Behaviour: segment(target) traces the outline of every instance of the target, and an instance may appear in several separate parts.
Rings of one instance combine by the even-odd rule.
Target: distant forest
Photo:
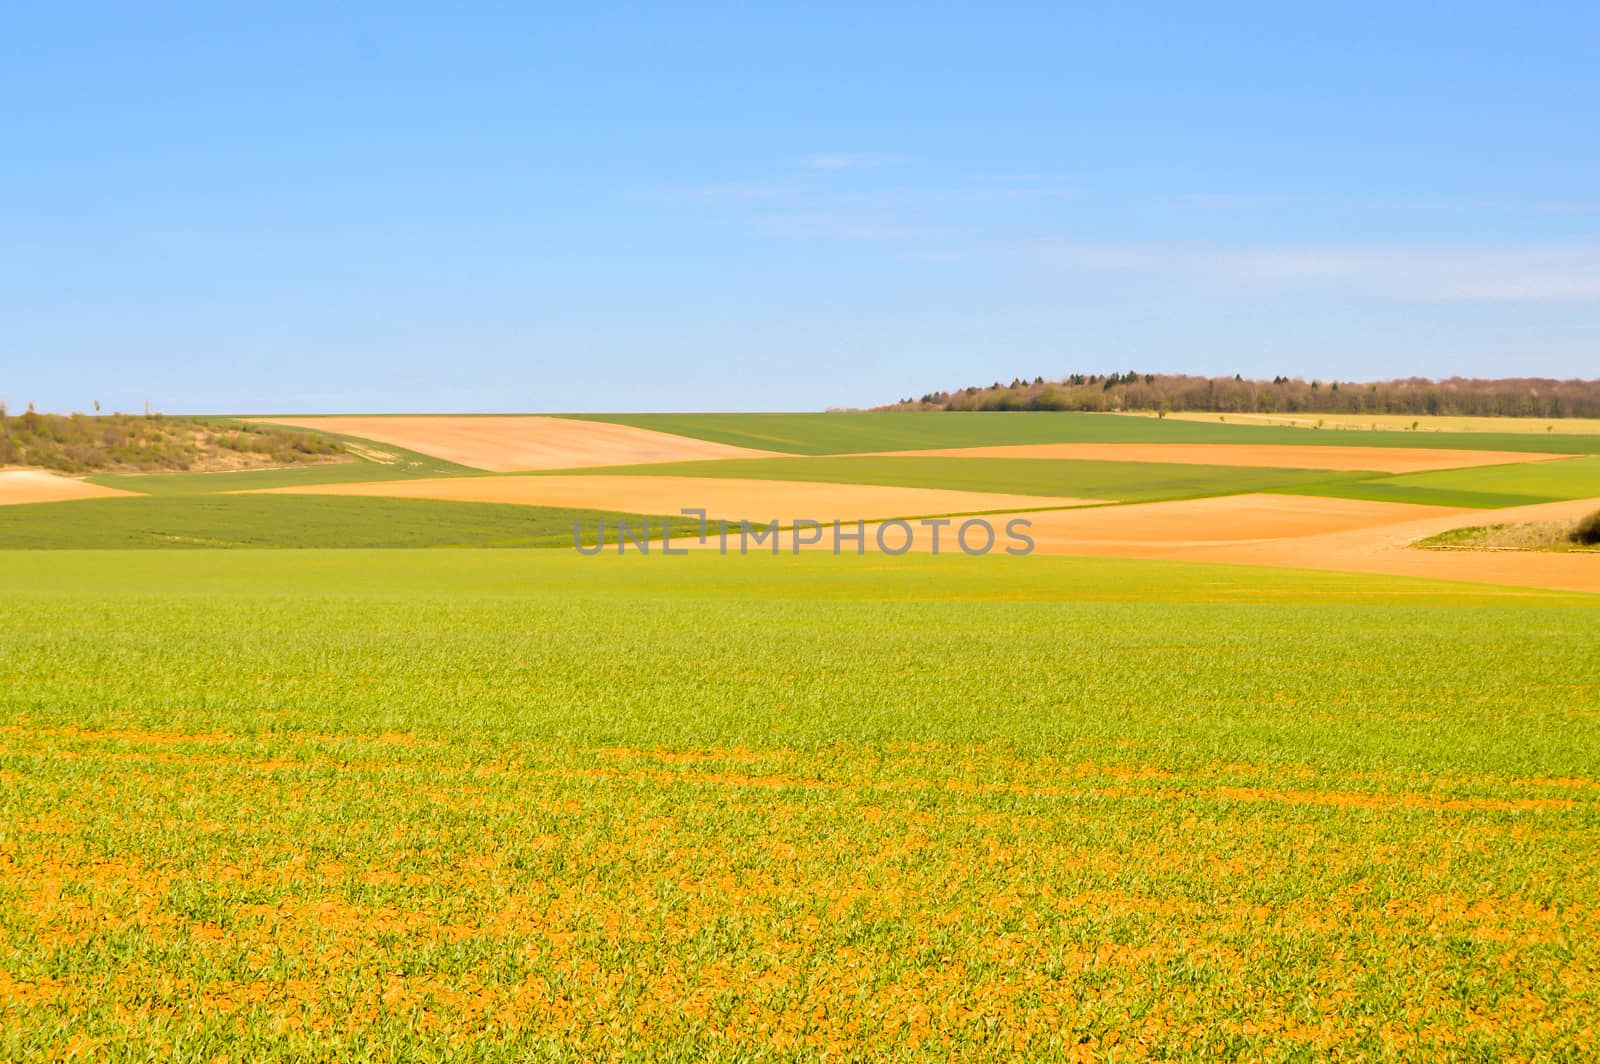
[[[1279,377],[1269,380],[1129,372],[1105,374],[1075,374],[1049,382],[1042,377],[931,393],[877,409],[886,410],[992,410],[1206,412],[1227,413],[1313,413],[1600,418],[1600,380],[1559,380],[1539,378],[1482,379],[1455,377],[1439,380],[1416,377],[1378,382],[1356,382]]]

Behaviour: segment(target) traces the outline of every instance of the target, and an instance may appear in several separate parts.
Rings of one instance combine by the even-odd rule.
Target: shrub
[[[1600,544],[1600,509],[1581,520],[1571,534],[1572,541],[1584,545],[1595,545]]]

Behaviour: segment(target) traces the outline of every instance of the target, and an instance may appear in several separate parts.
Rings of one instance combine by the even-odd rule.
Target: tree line
[[[1057,380],[1015,378],[1012,382],[926,393],[877,410],[1027,410],[1105,412],[1125,411],[1289,414],[1314,413],[1534,417],[1600,417],[1600,380],[1529,378],[1484,379],[1457,377],[1434,379],[1419,377],[1370,382],[1275,377],[1271,380],[1130,372],[1103,374],[1074,373]]]

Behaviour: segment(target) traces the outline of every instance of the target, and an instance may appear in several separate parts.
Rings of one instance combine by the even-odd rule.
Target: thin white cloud
[[[1350,211],[1440,213],[1456,212],[1479,213],[1577,214],[1600,213],[1600,201],[1560,200],[1452,199],[1382,199],[1368,198],[1344,199],[1250,193],[1197,192],[1180,195],[1169,201],[1169,205],[1187,209],[1220,210],[1292,209],[1298,211]]]
[[[1410,302],[1600,303],[1600,244],[1454,247],[1430,244],[1397,245],[1088,243],[1064,239],[1007,239],[1002,226],[1020,223],[1015,204],[1024,204],[1022,224],[1042,229],[1051,223],[1034,203],[1075,197],[1074,190],[1049,182],[966,183],[941,187],[840,187],[838,183],[794,178],[777,181],[694,185],[657,190],[658,196],[742,215],[750,230],[768,238],[898,245],[905,254],[929,261],[1005,262],[1046,270],[1120,274],[1158,283],[1315,290]],[[1310,204],[1309,200],[1226,194],[1189,196],[1178,202],[1191,206],[1246,209]],[[814,156],[814,167],[845,169],[873,156]],[[1537,204],[1537,210],[1583,210],[1584,203]],[[1402,205],[1368,201],[1366,207],[1399,209]],[[939,212],[938,207],[964,207],[957,213]]]
[[[1371,295],[1414,301],[1445,302],[1584,302],[1600,300],[1600,246],[1496,249],[1292,246],[1288,247],[1202,248],[1183,246],[1081,244],[1070,242],[1037,242],[1015,250],[1017,258],[1056,269],[1135,272],[1230,284],[1313,284],[1354,288]]]
[[[825,210],[882,210],[913,209],[942,205],[981,206],[1076,198],[1077,192],[1070,188],[1041,185],[952,186],[936,187],[903,186],[871,189],[842,188],[800,180],[783,181],[717,182],[638,189],[636,194],[652,198],[725,209],[795,210],[813,212]]]
[[[814,170],[842,170],[869,169],[884,166],[896,160],[898,156],[882,153],[823,153],[808,156],[801,160],[801,164],[804,168]]]
[[[778,182],[710,182],[699,184],[657,187],[643,190],[643,194],[656,198],[697,203],[718,207],[736,207],[790,200],[806,194],[805,190],[797,186]]]
[[[763,235],[786,239],[878,243],[904,243],[929,241],[939,236],[935,231],[868,216],[855,216],[847,214],[787,212],[758,216],[751,223],[754,230]]]

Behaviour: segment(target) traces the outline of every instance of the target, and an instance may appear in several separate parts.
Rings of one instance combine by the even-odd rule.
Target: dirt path
[[[1061,443],[1005,446],[990,446],[881,453],[886,456],[971,457],[1097,460],[1372,472],[1395,474],[1558,459],[1571,455],[1515,452],[1320,445]]]
[[[0,470],[0,505],[62,501],[127,496],[135,493],[93,484],[86,481],[35,469]]]
[[[352,415],[317,417],[254,418],[250,420],[343,434],[396,446],[477,469],[495,472],[508,472],[731,458],[776,457],[777,453],[749,449],[623,425],[548,416],[406,416]]]

